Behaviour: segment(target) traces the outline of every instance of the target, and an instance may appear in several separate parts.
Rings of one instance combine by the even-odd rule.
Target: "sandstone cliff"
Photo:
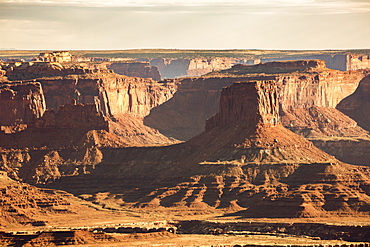
[[[107,149],[103,151],[104,158],[89,175],[90,181],[86,181],[84,189],[77,189],[72,186],[82,178],[76,177],[64,177],[50,186],[80,193],[97,193],[109,182],[111,194],[122,193],[123,206],[195,208],[199,210],[207,210],[217,208],[233,211],[239,211],[239,215],[258,217],[319,217],[333,215],[361,215],[366,216],[370,213],[369,180],[370,172],[369,168],[353,166],[342,163],[315,147],[308,141],[284,128],[279,121],[279,104],[277,95],[277,85],[275,81],[253,81],[234,84],[222,91],[220,103],[220,112],[207,122],[207,131],[185,143],[168,147],[119,149]],[[97,198],[95,203],[105,203]]]
[[[369,75],[362,79],[358,87],[354,93],[344,99],[337,105],[337,109],[338,109],[345,114],[349,116],[357,122],[360,126],[369,131],[370,131],[370,117],[369,112],[370,100],[369,95],[370,97],[370,75]]]
[[[187,76],[199,76],[204,75],[210,72],[231,68],[231,66],[235,64],[237,60],[233,58],[219,57],[207,59],[206,58],[178,59],[154,59],[150,60],[150,65],[158,67],[160,73],[163,78],[177,78]]]
[[[264,63],[276,61],[299,60],[311,60],[313,59],[326,61],[325,62],[328,68],[337,70],[346,71],[364,69],[370,69],[369,59],[369,55],[359,54],[346,53],[344,54],[335,54],[327,55],[323,54],[319,55],[307,55],[295,56],[281,57],[263,58],[261,59]]]
[[[307,110],[313,107],[316,109],[329,106],[331,114],[341,114],[333,109],[341,100],[355,91],[360,80],[367,74],[361,71],[344,72],[326,69],[322,61],[294,61],[292,62],[278,62],[254,65],[254,66],[237,65],[230,69],[206,78],[186,79],[179,80],[178,90],[169,101],[153,109],[144,121],[147,125],[160,130],[164,134],[182,140],[187,140],[203,131],[205,120],[218,111],[218,102],[221,89],[238,81],[263,80],[275,80],[278,85],[278,92],[281,109],[280,115],[285,126],[295,130],[310,132],[311,126],[307,126],[308,120],[317,117],[313,115],[316,110]],[[342,124],[334,121],[341,117],[328,117],[332,131],[339,136],[344,136],[339,126],[347,133],[360,133],[365,131],[357,128],[355,123],[348,119],[342,121],[350,124],[354,129],[350,130]],[[321,135],[331,135],[324,128],[329,127],[324,124],[317,130]],[[303,116],[308,116],[307,121],[299,118]]]
[[[143,117],[149,114],[150,110],[154,107],[161,104],[171,98],[176,90],[176,85],[169,83],[159,83],[149,79],[138,78],[122,76],[115,74],[107,73],[109,74],[90,74],[83,76],[59,78],[38,79],[42,85],[44,90],[47,108],[52,109],[57,109],[61,105],[68,104],[73,101],[84,104],[98,104],[102,112],[107,116],[115,116],[121,114],[130,114],[137,117]]]
[[[157,67],[153,66],[151,67],[149,63],[147,62],[116,62],[111,64],[110,64],[108,68],[114,71],[115,73],[132,77],[150,78],[157,81],[161,80],[161,76]]]
[[[33,120],[42,116],[46,108],[46,104],[41,84],[37,82],[21,83],[22,82],[14,83],[9,83],[4,84],[0,84],[0,126],[15,126],[21,124],[26,124]]]
[[[80,75],[88,73],[101,73],[101,72],[105,73],[110,72],[106,70],[92,69],[86,68],[77,64],[65,65],[64,66],[59,63],[53,62],[17,62],[13,63],[4,63],[3,67],[4,67],[6,71],[6,75],[9,80],[26,80],[47,77],[73,75]]]

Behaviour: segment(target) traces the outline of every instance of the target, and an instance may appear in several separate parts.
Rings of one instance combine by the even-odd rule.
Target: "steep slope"
[[[334,215],[368,215],[370,211],[370,169],[345,164],[313,146],[310,142],[286,129],[280,124],[277,85],[275,81],[255,81],[236,83],[222,90],[219,113],[207,121],[205,132],[182,144],[167,147],[118,149],[103,150],[104,158],[89,175],[64,178],[51,185],[71,191],[77,194],[92,194],[92,199],[101,202],[95,193],[104,188],[121,199],[121,206],[152,207],[175,207],[185,209],[196,208],[200,210],[209,210],[213,208],[240,211],[241,215],[252,217],[314,217]]]
[[[29,122],[37,118],[42,116],[46,108],[46,106],[41,84],[37,82],[33,82],[23,83],[22,82],[12,83],[11,82],[0,84],[0,126],[11,126],[15,127]]]

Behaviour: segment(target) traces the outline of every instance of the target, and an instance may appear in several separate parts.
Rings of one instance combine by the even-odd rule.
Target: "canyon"
[[[238,81],[265,80],[274,80],[278,85],[278,91],[280,106],[280,116],[283,125],[294,132],[303,136],[314,142],[319,147],[346,162],[367,165],[368,157],[366,150],[369,144],[369,136],[367,130],[358,125],[358,123],[335,108],[342,100],[353,93],[361,82],[369,72],[368,70],[346,71],[339,71],[326,68],[325,63],[318,60],[275,62],[250,66],[244,65],[236,65],[225,71],[211,73],[205,77],[180,79],[177,91],[170,100],[155,108],[151,112],[144,120],[145,124],[161,131],[164,135],[173,137],[180,140],[188,140],[203,131],[205,127],[205,121],[218,111],[217,105],[222,88]],[[354,152],[346,152],[346,148],[354,150]]]
[[[130,238],[178,238],[177,234],[167,229],[149,231],[137,229],[128,236],[109,235],[109,226],[90,228],[96,230],[76,229],[46,231],[46,227],[75,221],[84,222],[87,218],[98,219],[100,225],[111,218],[116,220],[140,218],[145,215],[152,220],[157,216],[178,220],[168,228],[205,234],[233,231],[238,231],[238,223],[219,224],[184,221],[184,217],[205,218],[216,216],[239,221],[265,219],[308,219],[317,220],[350,218],[355,222],[362,220],[367,226],[370,209],[370,173],[369,152],[370,142],[367,97],[370,71],[366,69],[343,71],[328,69],[322,60],[285,61],[247,65],[243,64],[231,65],[230,60],[218,59],[192,61],[184,74],[194,77],[160,80],[158,70],[146,63],[115,62],[126,72],[132,72],[131,76],[115,74],[104,62],[101,67],[68,61],[66,62],[2,62],[0,78],[0,176],[2,207],[1,229],[5,230],[0,239],[4,243],[21,243],[33,246],[56,243],[118,245]],[[369,241],[366,227],[359,229],[347,223],[345,241]],[[308,236],[330,239],[339,238],[342,230],[333,229],[321,234],[314,232],[314,228],[302,222]],[[31,229],[45,229],[39,234],[9,234],[6,229],[18,229],[26,226]],[[300,231],[300,226],[270,224],[266,229],[285,228],[293,235]],[[198,225],[210,230],[190,230]],[[241,226],[253,230],[257,225]],[[158,61],[169,66],[172,61]]]

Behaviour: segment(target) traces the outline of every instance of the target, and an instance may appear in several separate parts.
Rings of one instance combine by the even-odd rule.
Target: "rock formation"
[[[198,58],[186,59],[182,58],[176,59],[163,59],[161,58],[149,60],[151,66],[157,66],[163,78],[177,78],[187,76],[199,76],[204,75],[210,72],[227,69],[236,63],[236,59],[233,58],[219,57],[207,59],[208,58]]]
[[[236,83],[222,90],[219,113],[207,121],[205,132],[183,144],[165,147],[104,150],[104,158],[89,175],[89,180],[85,180],[85,189],[72,187],[83,177],[65,177],[51,185],[78,193],[95,193],[101,190],[105,183],[110,183],[111,193],[123,193],[124,206],[157,207],[179,207],[204,209],[219,208],[235,211],[240,211],[241,215],[251,217],[313,217],[335,215],[368,215],[370,211],[369,183],[370,169],[342,163],[331,156],[316,148],[313,144],[283,127],[279,119],[279,107],[277,85],[275,81],[251,81]],[[94,181],[100,182],[98,187]]]
[[[35,57],[36,61],[49,62],[56,62],[60,63],[71,62],[72,60],[72,55],[67,51],[53,51],[55,52],[47,53],[40,53],[36,58]]]
[[[111,71],[104,69],[93,69],[87,68],[78,64],[62,64],[55,62],[17,62],[13,63],[4,63],[3,67],[6,71],[6,75],[9,80],[27,80],[39,78],[43,78],[72,75],[94,74],[97,73],[111,73]]]
[[[42,116],[46,108],[44,96],[41,84],[37,82],[24,83],[19,82],[15,83],[0,84],[0,126],[15,126],[21,124],[26,124]]]
[[[48,223],[44,221],[39,221],[47,214],[53,214],[76,215],[77,211],[82,209],[91,211],[86,207],[78,205],[72,198],[76,199],[72,195],[62,191],[58,191],[47,189],[40,189],[33,186],[10,179],[4,172],[0,172],[0,190],[1,202],[0,213],[1,211],[0,225],[3,227],[10,224],[16,225],[17,224],[25,225],[30,224],[39,224],[44,225]]]
[[[88,173],[93,166],[101,161],[102,156],[100,148],[109,147],[118,147],[175,144],[176,140],[167,138],[157,131],[144,125],[142,118],[148,114],[153,107],[169,99],[176,90],[176,85],[170,82],[163,82],[159,83],[150,79],[128,77],[102,70],[80,69],[76,70],[54,63],[34,63],[14,67],[12,76],[14,78],[32,78],[34,82],[23,82],[9,81],[5,84],[1,84],[0,91],[1,108],[0,109],[1,123],[0,154],[2,160],[0,167],[13,178],[35,183],[45,183],[73,174]],[[34,65],[39,64],[46,65],[39,67]],[[39,76],[45,76],[45,78],[34,78]]]
[[[298,60],[310,60],[314,59],[321,60],[325,61],[326,65],[328,68],[342,71],[346,71],[364,69],[370,69],[370,60],[368,55],[358,54],[344,53],[346,54],[340,54],[324,55],[326,54],[316,55],[295,56],[281,57],[263,58],[261,61],[265,63],[275,61]]]
[[[369,131],[370,131],[370,116],[369,112],[370,102],[370,74],[360,81],[359,85],[355,92],[341,101],[337,106],[340,111],[349,116],[357,122],[360,126]]]
[[[104,74],[88,74],[75,77],[38,79],[42,85],[44,90],[47,108],[52,109],[57,109],[61,105],[68,104],[73,101],[84,104],[98,104],[101,110],[105,115],[114,117],[120,114],[130,114],[137,117],[143,117],[149,114],[150,110],[154,107],[168,100],[173,95],[176,90],[176,86],[172,83],[159,83],[149,79],[128,77],[110,73]]]
[[[141,119],[127,114],[123,114],[114,119],[107,117],[98,109],[97,105],[91,104],[84,105],[83,104],[61,106],[57,112],[53,110],[47,110],[42,117],[33,120],[25,130],[10,134],[0,133],[0,155],[1,159],[0,168],[8,173],[12,178],[38,184],[44,184],[68,175],[86,174],[97,164],[101,162],[103,155],[100,148],[157,145],[165,145],[177,142],[162,135],[158,131],[143,125]]]
[[[154,80],[159,81],[161,80],[161,76],[159,72],[157,67],[153,66],[151,67],[149,63],[147,62],[116,62],[111,64],[110,64],[108,68],[114,71],[115,73],[132,77],[150,78]]]
[[[220,92],[223,87],[231,85],[234,81],[263,80],[275,80],[278,85],[278,92],[281,108],[280,112],[284,126],[288,127],[301,133],[305,132],[306,137],[310,135],[312,126],[307,126],[308,119],[316,118],[313,114],[323,107],[329,107],[331,110],[321,110],[327,113],[343,115],[334,109],[341,100],[355,91],[360,80],[365,76],[366,72],[358,71],[344,72],[327,69],[322,61],[309,61],[275,62],[250,66],[242,65],[236,65],[231,69],[215,73],[207,78],[185,79],[180,79],[178,89],[173,98],[158,107],[154,108],[144,121],[147,125],[159,130],[164,134],[182,140],[187,140],[203,131],[205,120],[217,112]],[[342,122],[351,123],[352,130],[346,130],[350,127],[333,121],[341,117],[328,117],[330,124],[323,124],[321,129],[313,129],[312,135],[318,132],[322,135],[331,136],[335,131],[337,136],[343,136],[349,133],[364,133],[350,118]],[[308,115],[307,121],[299,118]],[[330,126],[331,130],[323,129]],[[307,110],[311,108],[317,110]]]

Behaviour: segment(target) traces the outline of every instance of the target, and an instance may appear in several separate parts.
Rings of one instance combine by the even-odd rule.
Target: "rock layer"
[[[198,58],[186,59],[182,58],[176,59],[154,59],[150,60],[150,66],[157,66],[163,78],[177,78],[187,76],[199,76],[204,75],[210,72],[227,69],[236,63],[236,59],[233,58],[219,57],[207,59],[208,58]]]
[[[207,131],[183,144],[158,148],[104,150],[104,159],[88,177],[73,177],[63,178],[52,186],[71,190],[78,194],[98,192],[104,184],[109,182],[112,194],[119,193],[126,206],[154,207],[175,207],[196,208],[200,210],[207,210],[211,208],[220,208],[233,211],[242,211],[242,215],[250,217],[313,217],[333,215],[368,215],[370,210],[369,183],[370,168],[352,166],[341,162],[313,146],[310,142],[283,127],[279,121],[279,112],[277,92],[277,84],[273,81],[255,81],[234,84],[222,91],[220,103],[220,112],[207,123]],[[83,182],[86,188],[73,188],[74,183]],[[101,181],[97,188],[95,181]],[[90,183],[95,185],[89,187]]]
[[[74,101],[77,103],[88,104],[98,104],[101,111],[107,116],[113,117],[120,114],[130,114],[137,117],[143,117],[149,114],[150,110],[154,107],[166,101],[171,98],[176,89],[176,85],[169,83],[158,83],[150,79],[127,77],[114,74],[95,74],[93,75],[80,76],[72,78],[61,78],[39,79],[43,87],[45,95],[46,103],[48,108],[58,109],[60,105],[68,104]]]
[[[32,82],[28,83],[14,83],[0,84],[0,126],[12,126],[22,124],[26,124],[33,120],[42,116],[46,108],[46,106],[43,91],[40,83],[36,82]]]
[[[370,100],[370,75],[369,75],[362,79],[358,87],[354,93],[344,99],[338,104],[337,109],[349,116],[357,122],[360,126],[369,131],[370,131],[370,116],[369,112]]]
[[[280,114],[285,127],[295,127],[309,132],[310,126],[303,126],[298,116],[303,114],[315,118],[311,115],[314,111],[307,110],[313,107],[318,108],[328,107],[332,109],[325,112],[334,112],[337,104],[343,99],[355,91],[361,79],[365,76],[367,72],[359,71],[343,72],[326,69],[322,61],[311,61],[278,62],[249,66],[235,66],[231,69],[208,78],[184,79],[179,80],[178,90],[169,101],[153,109],[144,121],[149,126],[158,129],[164,134],[182,140],[187,140],[203,131],[205,120],[217,113],[220,94],[222,88],[238,81],[267,80],[273,80],[277,82],[279,100],[281,107]],[[344,127],[341,123],[332,122],[331,126],[341,126],[336,128],[339,136],[344,136],[340,129]],[[353,133],[360,133],[364,131],[356,127],[352,121]],[[338,116],[333,116],[331,120],[338,119]],[[349,119],[344,122],[351,122]],[[335,115],[340,115],[339,111]]]
[[[115,73],[132,77],[150,78],[157,81],[161,80],[161,76],[157,67],[153,66],[152,65],[152,68],[148,62],[117,62],[109,65],[109,69],[113,70]]]

